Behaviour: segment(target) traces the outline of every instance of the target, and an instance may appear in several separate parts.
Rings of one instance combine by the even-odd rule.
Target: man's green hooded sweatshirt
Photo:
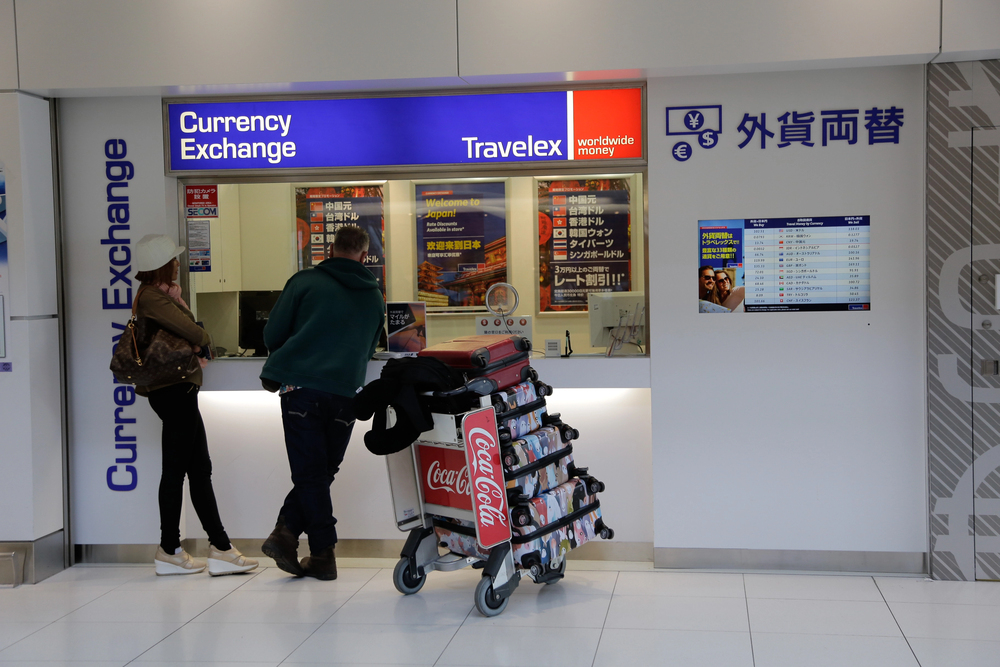
[[[315,389],[351,398],[365,382],[367,364],[374,352],[383,327],[385,308],[383,299],[374,276],[361,262],[345,258],[334,257],[324,261],[314,268],[301,271],[290,277],[271,313],[264,330],[264,340],[269,353],[260,377],[284,384]]]

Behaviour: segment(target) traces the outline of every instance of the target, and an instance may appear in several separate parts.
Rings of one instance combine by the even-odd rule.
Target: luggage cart
[[[433,413],[434,429],[425,432],[410,447],[387,457],[387,467],[397,528],[409,534],[395,569],[392,582],[401,594],[410,595],[421,589],[430,570],[451,571],[470,566],[484,570],[474,594],[475,607],[485,616],[496,616],[504,610],[511,595],[525,574],[540,584],[560,579],[517,568],[513,556],[511,527],[495,412],[486,388],[479,408],[458,415]],[[433,521],[434,515],[474,522],[481,554],[470,556],[450,552],[440,556]]]

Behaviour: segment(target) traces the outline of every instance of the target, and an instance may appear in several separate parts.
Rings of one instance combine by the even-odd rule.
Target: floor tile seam
[[[182,623],[175,629],[133,658],[124,663],[124,667],[126,667],[137,661],[144,655],[165,641],[191,623],[197,618],[208,611],[237,590],[251,581],[268,568],[264,568],[257,571],[243,583],[235,588],[228,591],[221,597],[190,619]],[[228,575],[232,577],[237,575]]]
[[[940,606],[943,607],[972,607],[988,609],[995,609],[1000,610],[1000,603],[996,604],[967,603],[953,602],[934,602],[912,601],[906,601],[886,600],[887,605],[895,604],[900,605]]]
[[[744,591],[744,598],[747,617],[747,630],[751,651],[751,658],[753,667],[756,665],[756,660],[753,639],[753,633],[751,621],[751,616],[749,607],[750,603],[746,588],[746,574],[741,575]]]
[[[116,589],[111,589],[76,608],[57,618],[47,622],[40,628],[16,641],[10,645],[0,650],[0,661],[3,661],[2,653],[11,648],[48,627],[61,621],[71,614],[99,599]]]
[[[713,599],[722,600],[726,599],[733,600],[743,600],[746,596],[738,595],[730,595],[726,596],[689,594],[685,595],[657,593],[616,593],[613,595],[622,598],[631,598],[635,597],[648,598],[679,598],[686,599],[690,598],[701,599]]]
[[[603,621],[601,626],[597,644],[594,651],[594,656],[591,663],[591,667],[593,667],[596,663],[596,658],[599,652],[601,643],[610,613],[610,608],[614,599],[615,593],[619,579],[620,579],[621,571],[617,571],[611,594],[609,598],[604,620]]]
[[[762,601],[777,601],[800,602],[830,602],[886,604],[885,599],[866,599],[862,600],[854,599],[832,598],[802,597],[756,597],[748,596],[747,600]]]
[[[788,635],[811,636],[836,637],[852,637],[861,638],[870,637],[897,639],[907,639],[903,633],[890,635],[886,634],[861,634],[846,632],[832,633],[834,632],[820,632],[816,631],[806,632],[782,631],[775,631],[771,630],[767,631],[758,630],[753,633],[759,635]]]
[[[447,643],[437,657],[432,665],[436,667],[441,664],[440,662],[457,635],[465,625],[469,619],[473,611],[475,611],[475,606],[473,606],[466,615],[462,622],[455,630]],[[476,626],[468,626],[472,628]]]
[[[352,594],[342,603],[322,622],[318,624],[314,630],[297,645],[283,658],[277,663],[279,667],[285,664],[288,659],[323,627],[327,624],[334,615],[338,612],[381,572],[385,568],[379,568]],[[295,663],[286,663],[290,665]]]

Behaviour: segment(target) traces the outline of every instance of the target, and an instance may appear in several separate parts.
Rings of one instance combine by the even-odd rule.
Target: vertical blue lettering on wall
[[[130,231],[129,184],[134,176],[134,165],[127,159],[127,143],[122,139],[110,139],[104,144],[107,214],[107,229],[100,239],[100,246],[108,246],[108,266],[110,275],[107,286],[101,289],[102,310],[131,310],[132,296]],[[119,384],[112,374],[112,395],[115,406],[113,410],[113,429],[116,454],[115,463],[107,468],[106,482],[109,489],[116,491],[130,491],[136,488],[138,480],[137,469],[133,464],[137,461],[136,435],[124,432],[128,425],[136,424],[136,418],[125,411],[135,403],[135,387]],[[112,351],[125,330],[125,324],[111,321]],[[126,456],[119,456],[119,450],[125,450]]]
[[[562,161],[569,159],[566,91],[520,93],[386,98],[187,103],[168,104],[170,170],[177,171],[338,167],[497,162]]]

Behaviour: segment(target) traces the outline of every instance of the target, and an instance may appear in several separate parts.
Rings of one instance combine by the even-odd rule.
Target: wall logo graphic
[[[927,423],[930,508],[930,567],[933,578],[955,580],[1000,579],[1000,388],[997,376],[981,373],[981,362],[1000,358],[993,275],[1000,272],[1000,167],[996,150],[1000,136],[1000,61],[935,64],[928,67],[927,124],[927,176],[934,185],[927,190]]]
[[[666,136],[695,136],[699,145],[705,149],[710,149],[718,145],[718,136],[722,131],[722,105],[709,105],[697,107],[666,107]],[[693,154],[693,149],[690,143],[682,140],[675,143],[672,149],[672,155],[677,161],[686,162]]]

